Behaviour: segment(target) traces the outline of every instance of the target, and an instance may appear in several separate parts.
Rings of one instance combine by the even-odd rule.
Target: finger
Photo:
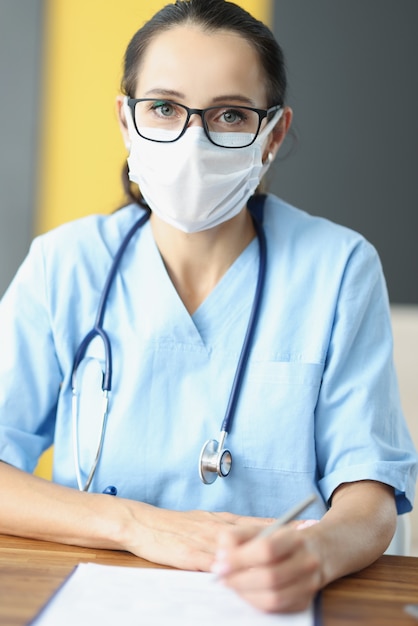
[[[253,529],[241,529],[237,531],[223,533],[212,565],[211,570],[220,577],[228,576],[234,573],[242,572],[281,561],[297,550],[301,543],[296,530],[292,533],[283,531],[277,533],[279,537],[260,538],[257,532]]]
[[[317,591],[317,587],[309,581],[300,581],[294,585],[281,589],[245,590],[236,590],[238,595],[253,606],[265,612],[289,612],[302,611],[308,608],[313,601]]]
[[[219,535],[218,540],[218,546],[223,549],[230,551],[241,545],[256,539],[260,532],[260,528],[258,526],[248,525],[243,526],[239,526],[229,529],[223,529]]]
[[[314,558],[312,554],[305,552],[300,552],[274,566],[258,567],[230,574],[222,578],[222,584],[234,590],[242,597],[255,606],[263,610],[274,611],[302,610],[308,605],[321,585],[320,565],[318,559]]]
[[[256,530],[252,528],[235,529],[231,531],[222,533],[212,569],[216,573],[221,576],[235,572],[279,562],[298,550],[303,546],[304,539],[301,533],[294,529],[285,527],[279,530],[271,536],[260,538]]]
[[[230,525],[239,526],[251,526],[261,528],[269,525],[274,522],[274,518],[268,518],[248,516],[242,516],[231,513],[226,512],[216,513],[211,514]]]
[[[210,570],[219,577],[221,577],[230,572],[234,567],[232,564],[231,555],[233,554],[237,547],[250,541],[256,537],[259,532],[258,528],[248,526],[230,531],[223,531],[219,534],[217,548],[215,552],[212,564]]]
[[[257,538],[263,528],[268,528],[274,520],[271,518],[259,518],[243,517],[236,520],[236,525],[230,528],[223,529],[219,534],[218,541],[218,545],[223,548],[228,549],[247,542],[253,539]]]
[[[247,568],[230,570],[223,575],[223,579],[226,585],[242,591],[255,591],[268,589],[273,590],[283,589],[293,585],[300,581],[308,579],[312,576],[316,577],[320,564],[318,558],[312,553],[304,549],[299,549],[281,560],[260,565],[251,566]]]
[[[240,516],[236,521],[236,526],[250,526],[255,527],[259,529],[269,526],[275,521],[275,518],[249,517],[251,516]]]

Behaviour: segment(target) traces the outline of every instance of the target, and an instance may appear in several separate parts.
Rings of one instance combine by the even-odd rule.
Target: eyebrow
[[[255,102],[251,98],[244,96],[241,94],[229,94],[221,96],[220,96],[213,98],[213,102],[219,103],[217,102],[234,101],[240,102],[243,104],[254,107],[255,106]]]
[[[241,94],[226,94],[221,96],[217,96],[211,100],[214,103],[225,103],[231,101],[238,102],[248,106],[254,107],[255,103],[252,99]],[[157,97],[161,97],[178,98],[184,101],[185,97],[184,94],[175,90],[160,88],[156,87],[149,90],[145,93],[145,97],[153,96]]]

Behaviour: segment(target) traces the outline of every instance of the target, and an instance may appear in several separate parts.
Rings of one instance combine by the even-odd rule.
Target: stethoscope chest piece
[[[213,439],[206,441],[201,451],[199,459],[199,474],[200,478],[204,484],[212,484],[218,476],[225,477],[230,473],[232,465],[232,456],[229,450],[224,448],[223,446],[227,433],[222,431],[220,444],[219,442]]]

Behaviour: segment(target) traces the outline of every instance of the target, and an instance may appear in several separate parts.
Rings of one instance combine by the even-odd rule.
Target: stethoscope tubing
[[[207,440],[201,450],[199,457],[198,470],[200,478],[204,484],[212,484],[218,476],[224,478],[229,475],[232,468],[232,453],[225,447],[225,442],[231,428],[240,394],[244,376],[249,359],[249,352],[253,343],[254,335],[259,318],[260,310],[264,288],[267,264],[267,247],[265,235],[262,225],[253,215],[252,217],[259,245],[259,267],[255,292],[246,331],[236,369],[223,422],[222,422],[219,442],[213,439]]]
[[[102,291],[94,325],[79,345],[74,358],[71,377],[72,391],[72,420],[73,452],[77,484],[80,491],[88,491],[96,470],[103,446],[109,407],[109,394],[111,390],[112,378],[112,355],[110,339],[103,327],[104,316],[109,293],[122,257],[133,236],[142,225],[149,219],[151,212],[147,211],[134,224],[127,233],[114,258]],[[105,364],[102,382],[103,406],[102,413],[103,417],[96,450],[96,454],[87,479],[83,485],[81,476],[79,450],[78,415],[77,374],[78,368],[90,344],[98,336],[102,339],[105,355]]]
[[[224,419],[221,426],[221,432],[229,434],[239,397],[251,347],[253,342],[254,335],[258,321],[265,281],[267,262],[267,248],[265,234],[262,225],[253,217],[253,221],[259,245],[259,267],[256,287],[251,311],[246,333],[237,366]]]
[[[100,336],[103,342],[105,350],[105,365],[102,386],[102,391],[111,392],[112,374],[112,356],[110,340],[106,332],[103,328],[103,324],[108,296],[121,260],[126,248],[136,231],[143,226],[150,217],[150,211],[147,211],[140,219],[136,221],[126,235],[115,256],[105,282],[101,295],[96,316],[96,319],[93,327],[82,341],[78,348],[73,362],[72,375],[72,386],[75,390],[76,382],[76,375],[77,369],[85,355],[86,351],[90,344],[96,336]]]

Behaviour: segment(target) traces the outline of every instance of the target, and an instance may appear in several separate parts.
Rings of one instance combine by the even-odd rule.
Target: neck
[[[185,233],[171,226],[163,221],[154,214],[150,215],[153,234],[169,275],[188,312],[192,314],[206,298],[228,269],[256,235],[251,217],[247,210],[243,209],[237,216],[214,228],[194,233]]]

